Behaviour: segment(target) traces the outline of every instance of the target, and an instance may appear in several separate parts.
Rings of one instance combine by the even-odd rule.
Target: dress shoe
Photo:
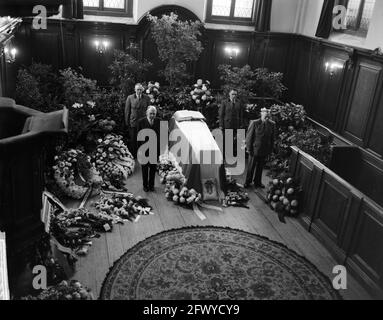
[[[245,189],[247,189],[251,187],[251,184],[247,183],[245,183],[244,186]]]
[[[144,192],[149,192],[149,188],[145,187],[143,188]]]
[[[256,183],[255,188],[259,189],[258,188],[264,189],[265,187],[265,185],[261,184],[257,184]]]
[[[155,190],[155,188],[153,187],[149,187],[149,191],[154,192]]]

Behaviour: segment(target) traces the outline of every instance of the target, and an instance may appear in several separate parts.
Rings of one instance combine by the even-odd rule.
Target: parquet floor
[[[207,219],[202,222],[193,211],[176,206],[166,200],[163,191],[163,186],[159,184],[158,176],[156,183],[156,192],[147,194],[142,190],[141,173],[139,166],[133,176],[129,178],[129,192],[148,198],[155,211],[155,215],[142,216],[137,223],[128,222],[123,225],[116,225],[112,233],[105,233],[98,239],[94,239],[87,256],[80,258],[77,263],[72,278],[79,280],[93,291],[95,297],[99,296],[101,287],[110,267],[128,250],[139,242],[153,235],[166,230],[177,228],[195,226],[218,226],[234,228],[261,235],[284,244],[313,263],[319,270],[332,279],[334,275],[332,273],[333,267],[337,264],[330,254],[318,240],[301,226],[298,220],[288,218],[286,224],[282,224],[275,213],[253,191],[249,192],[251,198],[249,203],[250,209],[234,208],[224,208],[224,213],[203,209]],[[368,293],[354,279],[348,276],[348,289],[340,293],[346,299],[370,299]],[[79,206],[79,202],[69,202],[67,207],[74,207]],[[91,206],[98,198],[92,198],[86,205]]]

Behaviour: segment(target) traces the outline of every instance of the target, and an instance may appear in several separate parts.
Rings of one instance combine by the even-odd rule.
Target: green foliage
[[[227,97],[231,89],[237,89],[240,98],[246,103],[255,97],[267,97],[279,99],[287,88],[282,84],[283,74],[281,73],[270,72],[265,68],[260,68],[253,70],[248,64],[241,68],[235,67],[228,65],[221,65],[217,68],[220,74],[220,78],[223,82],[222,88]]]
[[[110,82],[110,84],[120,91],[123,96],[126,97],[132,92],[134,91],[134,85],[139,82],[143,82],[145,79],[145,75],[153,64],[147,61],[140,61],[132,55],[124,52],[120,50],[114,50],[114,58],[113,63],[108,67],[111,71],[112,75]]]
[[[62,87],[60,83],[58,75],[52,71],[52,67],[51,66],[39,63],[33,63],[30,67],[21,69],[18,72],[15,97],[17,103],[43,112],[48,112],[60,109],[62,108],[61,104],[61,97]]]
[[[68,68],[64,70],[60,70],[60,80],[62,81],[63,89],[63,101],[66,106],[69,107],[76,103],[84,104],[88,101],[93,101],[94,97],[98,93],[97,81],[86,78],[80,73],[77,72],[71,68]]]
[[[234,89],[238,91],[238,95],[242,100],[247,101],[257,95],[253,91],[255,84],[255,79],[254,81],[255,74],[249,65],[245,65],[245,66],[241,68],[235,67],[228,65],[218,65],[218,71],[220,75],[220,78],[223,82],[222,89],[225,96],[228,96],[230,91]]]
[[[154,40],[156,42],[159,54],[159,58],[166,64],[166,66],[162,73],[163,75],[169,83],[170,87],[175,88],[184,84],[186,80],[191,78],[190,77],[187,72],[187,63],[197,61],[203,49],[202,43],[197,39],[201,35],[200,28],[202,25],[200,22],[184,21],[179,20],[177,15],[173,13],[169,15],[164,15],[160,18],[148,14],[148,18],[151,22],[152,28],[151,32]]]
[[[292,145],[296,146],[303,151],[309,154],[319,161],[325,165],[328,165],[331,157],[331,147],[333,143],[333,138],[330,136],[324,136],[317,130],[313,128],[309,128],[306,130],[302,130],[298,131],[291,136],[290,140]]]
[[[44,102],[43,98],[39,90],[39,84],[36,78],[32,75],[25,69],[20,69],[18,72],[16,87],[15,98],[18,104],[22,105],[38,110],[42,111],[43,106]]]
[[[303,128],[306,126],[306,111],[302,105],[297,105],[293,103],[287,103],[283,105],[273,105],[270,109],[270,114],[272,119],[276,124],[280,131],[287,131],[287,130]]]
[[[279,134],[275,143],[274,152],[270,157],[268,166],[272,177],[277,177],[287,172],[289,168],[289,163],[291,152],[291,146],[295,146],[312,156],[325,165],[328,165],[331,155],[333,140],[332,136],[325,136],[308,124],[306,120],[306,113],[303,106],[291,103],[283,105],[274,105],[271,109],[271,117],[276,123]]]

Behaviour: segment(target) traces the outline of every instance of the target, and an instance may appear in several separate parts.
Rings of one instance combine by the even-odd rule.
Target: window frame
[[[84,4],[84,14],[89,15],[110,16],[118,16],[133,17],[133,1],[135,0],[124,0],[125,5],[124,9],[112,8],[105,8],[104,5],[104,0],[98,0],[99,2],[99,7],[86,7]]]
[[[207,0],[206,13],[206,19],[205,21],[209,23],[230,24],[250,26],[254,24],[256,6],[256,2],[260,0],[253,0],[252,13],[252,14],[251,18],[234,17],[236,0],[231,0],[230,15],[228,16],[217,16],[212,14],[213,4],[213,0]]]
[[[346,34],[364,38],[366,38],[369,30],[361,30],[360,28],[363,15],[364,7],[365,9],[366,0],[360,0],[357,17],[356,20],[356,27],[347,27],[347,29],[343,29],[337,30],[333,29],[333,32]],[[345,4],[347,11],[348,9],[349,0],[347,0],[346,5]],[[375,6],[376,2],[376,0],[374,4]],[[370,24],[371,22],[372,18],[371,20],[370,18]]]

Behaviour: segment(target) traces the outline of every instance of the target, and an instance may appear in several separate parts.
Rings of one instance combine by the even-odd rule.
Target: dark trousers
[[[142,165],[142,171],[143,187],[146,188],[152,188],[154,187],[155,177],[157,165],[155,164],[145,164],[147,165]]]
[[[129,150],[135,159],[137,156],[138,147],[137,142],[137,136],[138,132],[137,128],[131,127],[129,129]]]
[[[266,158],[265,157],[255,156],[250,156],[247,171],[246,179],[246,183],[249,184],[253,183],[257,186],[262,184],[262,178],[263,166],[264,168]],[[255,170],[255,175],[254,173]]]
[[[232,129],[233,131],[233,156],[236,157],[237,155],[237,130],[239,129]],[[226,150],[225,143],[226,145],[225,133],[225,129],[223,129],[223,159],[226,160]]]

